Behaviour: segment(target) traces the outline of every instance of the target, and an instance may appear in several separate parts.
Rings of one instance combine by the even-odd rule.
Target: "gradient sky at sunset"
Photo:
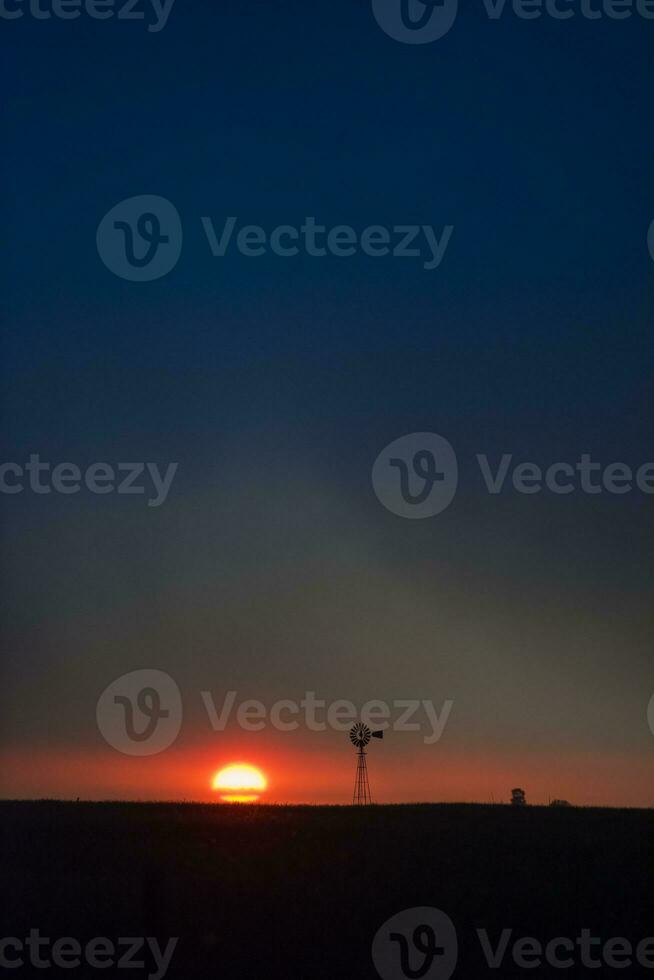
[[[180,467],[166,504],[149,509],[140,496],[2,495],[3,658],[0,673],[1,794],[34,797],[211,799],[212,773],[235,759],[260,766],[269,778],[268,798],[281,801],[350,802],[355,754],[342,733],[211,731],[199,692],[272,702],[314,691],[322,698],[454,701],[441,742],[425,746],[420,733],[390,733],[368,755],[373,794],[378,801],[507,799],[512,785],[524,786],[530,801],[654,805],[654,738],[646,719],[652,692],[652,498],[641,495],[488,495],[477,476],[475,453],[537,462],[576,461],[584,451],[605,464],[652,462],[653,272],[646,232],[654,216],[653,131],[642,127],[651,90],[651,26],[641,21],[490,21],[468,4],[450,34],[431,46],[400,45],[379,30],[367,2],[247,2],[237,5],[177,1],[165,30],[151,35],[138,22],[22,20],[6,24],[5,84],[16,96],[4,111],[6,215],[2,423],[3,459],[24,462],[31,452],[50,462],[177,461]],[[199,219],[203,215],[272,227],[314,216],[325,225],[453,224],[454,235],[441,268],[428,272],[411,259],[211,256]],[[460,490],[449,509],[431,520],[403,520],[383,509],[371,489],[370,466],[386,443],[414,431],[436,431],[451,441],[460,459]],[[184,725],[175,746],[152,758],[130,759],[106,745],[95,724],[96,701],[114,677],[145,666],[174,676],[184,700]],[[155,283],[130,283],[113,276],[99,259],[94,238],[99,220],[118,201],[139,194],[160,194],[175,203],[184,224],[184,248],[177,268]]]

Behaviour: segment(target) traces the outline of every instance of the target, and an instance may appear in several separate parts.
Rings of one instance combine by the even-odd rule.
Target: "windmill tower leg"
[[[367,770],[366,755],[362,747],[357,754],[357,766],[353,799],[353,804],[358,805],[365,805],[371,803],[371,796]]]

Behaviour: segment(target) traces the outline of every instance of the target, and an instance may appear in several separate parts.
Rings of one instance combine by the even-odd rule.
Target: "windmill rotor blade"
[[[349,733],[349,738],[354,745],[359,748],[364,748],[369,743],[370,739],[373,734],[367,725],[360,723],[356,723],[351,729]]]

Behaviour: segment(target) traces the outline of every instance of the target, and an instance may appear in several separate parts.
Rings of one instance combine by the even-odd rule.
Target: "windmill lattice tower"
[[[366,805],[372,802],[367,768],[365,748],[372,738],[383,739],[383,731],[371,731],[368,726],[362,723],[358,723],[351,728],[349,735],[352,744],[358,749],[357,756],[357,766],[352,805]]]

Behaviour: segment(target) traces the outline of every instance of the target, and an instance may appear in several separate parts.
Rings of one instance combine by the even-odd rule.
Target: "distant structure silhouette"
[[[383,731],[371,731],[369,727],[361,722],[353,726],[349,734],[350,741],[358,749],[357,756],[357,766],[353,799],[353,805],[366,805],[372,802],[368,777],[365,748],[372,738],[383,739]]]
[[[511,792],[511,805],[517,807],[522,807],[526,806],[526,795],[524,790],[520,788],[514,788]]]
[[[555,799],[550,802],[550,806],[559,808],[561,807],[565,808],[569,808],[573,805],[569,801],[561,799]]]

